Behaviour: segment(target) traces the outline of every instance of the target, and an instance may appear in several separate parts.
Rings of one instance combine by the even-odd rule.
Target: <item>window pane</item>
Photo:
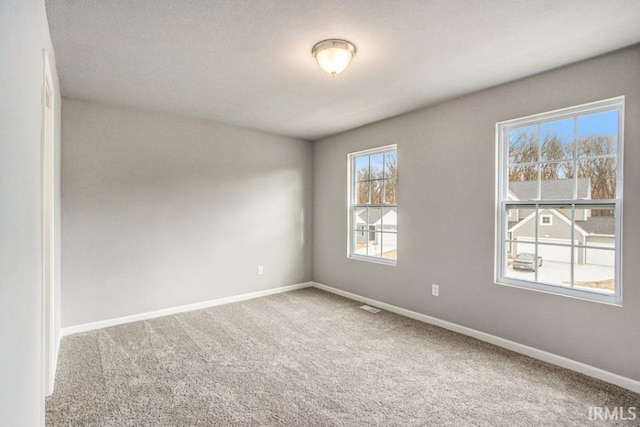
[[[571,286],[571,247],[557,246],[542,244],[538,244],[537,249],[538,263],[537,261],[538,277],[538,281],[544,283],[569,287]]]
[[[370,181],[371,201],[372,204],[382,204],[383,202],[384,180],[373,180],[375,181]]]
[[[356,204],[365,204],[369,203],[370,182],[366,181],[356,183]]]
[[[510,167],[508,171],[508,180],[509,200],[532,200],[538,198],[538,165],[527,165],[517,166]]]
[[[508,240],[517,240],[517,237],[525,235],[532,236],[534,235],[532,230],[535,230],[535,214],[536,210],[535,205],[509,205],[506,209],[506,218],[507,232],[505,236]]]
[[[541,125],[541,153],[543,161],[550,160],[557,160],[570,159],[574,158],[574,143],[573,145],[575,118],[571,118],[562,120],[543,123]]]
[[[509,164],[516,164],[534,162],[538,161],[539,142],[539,127],[538,124],[509,129],[508,128],[506,137],[509,150]]]
[[[618,132],[618,112],[617,111],[610,111],[578,117],[577,122],[578,152],[578,157],[589,157],[612,154],[616,154],[617,147],[616,147]]]
[[[508,220],[509,221],[517,221],[518,219],[518,214],[517,209],[513,207],[507,206],[506,211],[506,217]]]
[[[538,213],[538,220],[537,235],[539,243],[551,243],[571,245],[571,227],[572,207],[569,205],[564,206],[560,205],[554,205],[552,206],[540,206]],[[531,227],[524,227],[520,228],[528,231],[536,224],[531,219]],[[517,237],[524,236],[521,232]]]
[[[353,241],[353,247],[356,254],[365,255],[367,254],[368,229],[367,224],[367,208],[354,208],[353,224],[354,228]]]
[[[368,207],[368,219],[369,217],[368,223],[369,229],[375,231],[381,231],[382,227],[382,208],[378,207]]]
[[[368,233],[365,225],[358,225],[356,230],[354,231],[353,240],[354,253],[358,255],[367,255],[368,237]]]
[[[613,250],[586,248],[581,248],[579,251],[580,255],[576,260],[574,267],[574,286],[578,289],[587,290],[609,294],[615,293],[615,251]]]
[[[615,208],[611,206],[601,206],[593,205],[591,206],[580,206],[576,208],[575,215],[575,235],[580,245],[586,246],[606,248],[615,248]]]
[[[510,240],[510,235],[511,229],[519,223],[520,219],[520,211],[517,207],[509,206],[506,209],[506,214],[504,220],[506,224],[507,228],[507,234],[505,237]]]
[[[357,228],[361,226],[367,227],[367,208],[354,208],[354,212],[353,223],[354,227]]]
[[[382,233],[372,231],[368,233],[369,235],[367,255],[372,256],[380,257],[382,253]]]
[[[573,178],[573,162],[563,162],[559,163],[543,163],[540,165],[541,185],[541,199],[543,200],[574,199],[574,190],[575,182]]]
[[[397,207],[383,207],[382,226],[382,231],[389,231],[396,232],[398,231],[397,214]]]
[[[585,199],[616,199],[616,161],[615,157],[607,157],[583,160],[578,161],[578,189],[584,188],[578,196]]]
[[[384,182],[384,190],[385,198],[384,203],[389,204],[397,204],[397,181],[394,179],[385,179]]]
[[[584,257],[578,258],[578,262],[582,263],[586,266],[593,268],[597,266],[601,273],[605,274],[613,279],[613,268],[615,265],[615,252],[612,247],[607,249],[601,248],[593,248],[589,247],[584,249]]]
[[[510,268],[514,258],[515,258],[515,252],[513,252],[514,243],[510,242],[506,242],[505,245],[505,252],[506,256],[505,259],[507,261],[503,264],[509,268]]]
[[[356,181],[369,180],[369,156],[360,156],[355,159],[355,171]]]
[[[397,178],[397,151],[390,152],[384,153],[384,178]]]
[[[397,234],[393,233],[382,233],[382,241],[383,245],[382,256],[383,258],[397,260]]]
[[[614,283],[615,273],[615,205],[582,205],[575,208],[575,236],[579,244],[577,249],[574,268],[575,282],[575,287],[606,293],[614,293],[615,289]]]
[[[383,152],[379,154],[371,155],[370,158],[370,173],[371,179],[381,179],[383,176],[384,157]]]
[[[534,246],[534,244],[517,242],[506,242],[505,259],[504,258],[505,266],[505,275],[506,277],[530,281],[535,281],[535,271],[532,266],[522,262],[523,260],[523,254],[532,253],[530,246]],[[519,259],[518,263],[515,263],[515,259]]]

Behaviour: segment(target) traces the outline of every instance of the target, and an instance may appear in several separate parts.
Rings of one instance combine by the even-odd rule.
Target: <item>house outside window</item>
[[[397,175],[398,165],[396,144],[369,150],[348,154],[349,176],[349,215],[348,258],[391,265],[396,265],[397,261],[398,211],[397,199],[398,195],[397,186]]]
[[[498,123],[496,127],[498,148],[496,283],[536,290],[618,305],[622,303],[621,233],[624,96],[551,112]]]

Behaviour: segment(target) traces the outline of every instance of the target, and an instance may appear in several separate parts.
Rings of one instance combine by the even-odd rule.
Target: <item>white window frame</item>
[[[549,214],[541,214],[539,215],[540,219],[540,225],[543,226],[553,226],[553,215]],[[549,222],[547,223],[544,222],[544,219],[549,219]]]
[[[612,98],[548,112],[500,122],[496,124],[496,208],[495,275],[494,280],[496,284],[526,289],[618,306],[622,306],[622,223],[623,201],[623,176],[624,116],[625,96]],[[554,121],[586,114],[592,114],[612,110],[618,110],[618,138],[616,150],[616,198],[607,200],[578,199],[576,193],[574,199],[562,200],[542,200],[538,198],[522,201],[508,201],[508,149],[506,145],[506,133],[508,129],[549,121]],[[506,276],[506,247],[505,242],[508,238],[507,206],[534,205],[537,213],[547,205],[565,205],[575,210],[584,205],[592,206],[597,205],[613,205],[615,209],[615,290],[613,294],[600,292],[596,289],[587,291],[583,288],[568,287],[514,278]]]
[[[360,232],[355,228],[354,217],[354,207],[363,206],[354,203],[356,196],[355,192],[356,186],[356,177],[355,162],[356,158],[363,156],[368,156],[395,150],[397,155],[397,144],[394,144],[386,146],[354,152],[347,155],[347,174],[348,178],[347,199],[347,249],[347,258],[355,260],[375,263],[384,265],[393,266],[397,266],[397,259],[391,259],[366,255],[357,254],[355,248],[356,241],[353,237],[355,232]],[[384,203],[384,198],[382,204],[368,204],[365,206],[387,208],[393,207],[398,208],[398,199],[395,204],[390,204]],[[371,233],[367,228],[362,229],[365,234]],[[395,231],[397,241],[399,233]]]

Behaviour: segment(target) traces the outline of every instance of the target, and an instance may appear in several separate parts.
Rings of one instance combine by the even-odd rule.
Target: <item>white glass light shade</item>
[[[332,76],[339,74],[347,68],[351,61],[355,53],[355,46],[348,41],[335,39],[321,41],[313,47],[312,52],[321,69]]]

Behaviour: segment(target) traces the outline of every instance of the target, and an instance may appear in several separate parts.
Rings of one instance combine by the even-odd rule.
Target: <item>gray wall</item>
[[[43,48],[48,51],[52,69],[56,106],[61,105],[53,50],[50,39],[44,2],[36,0],[3,0],[0,4],[0,118],[0,367],[0,424],[10,426],[40,426],[44,419],[42,368],[43,355],[42,338],[43,307],[42,288],[42,241],[41,226],[42,204],[42,112]],[[59,200],[59,145],[60,119],[58,113],[55,118],[56,198],[55,245],[59,246],[60,229]],[[55,269],[59,284],[59,250]]]
[[[63,98],[62,196],[63,200],[63,327],[108,319],[308,281],[311,277],[312,146],[310,142],[170,115],[151,113]],[[264,276],[256,276],[257,265],[264,265]]]
[[[635,379],[640,381],[640,334],[637,329],[640,324],[640,221],[640,83],[640,49],[636,47],[487,90],[322,140],[314,144],[314,281],[453,322],[557,354]],[[520,289],[495,285],[493,278],[495,225],[495,122],[612,97],[626,94],[624,214],[624,308]],[[399,247],[397,268],[346,259],[347,194],[346,157],[349,152],[391,144],[398,143],[399,181]],[[440,284],[440,298],[430,296],[430,283]]]

